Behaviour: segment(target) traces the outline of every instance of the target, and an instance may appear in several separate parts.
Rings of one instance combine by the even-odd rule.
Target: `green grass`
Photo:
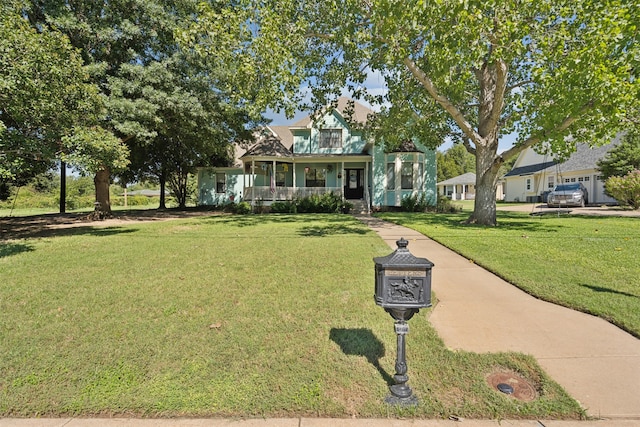
[[[592,216],[547,216],[533,217],[526,214],[498,211],[498,227],[490,228],[465,224],[468,214],[446,215],[381,213],[380,217],[414,229],[432,238],[500,276],[536,297],[599,316],[640,338],[640,265],[637,258],[640,253],[640,222],[639,218]]]
[[[105,228],[83,227],[61,230],[59,236],[2,242],[0,261],[0,416],[49,416],[78,415],[280,417],[316,416],[331,417],[447,417],[451,415],[486,418],[577,418],[584,415],[577,403],[543,373],[532,357],[509,353],[485,355],[447,350],[427,320],[429,310],[423,310],[411,320],[407,344],[409,383],[420,400],[418,408],[403,409],[383,404],[394,371],[396,344],[392,318],[373,302],[374,257],[388,254],[391,250],[376,234],[348,215],[255,215],[251,216],[217,216]],[[533,402],[523,403],[489,388],[484,377],[495,369],[514,369],[537,386],[541,396]]]

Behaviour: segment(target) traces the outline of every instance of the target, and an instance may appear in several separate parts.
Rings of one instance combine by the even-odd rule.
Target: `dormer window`
[[[319,142],[319,148],[323,149],[336,148],[342,148],[342,129],[320,129]]]

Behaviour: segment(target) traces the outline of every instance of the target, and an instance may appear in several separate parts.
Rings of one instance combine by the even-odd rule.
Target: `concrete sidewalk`
[[[448,347],[481,353],[488,352],[515,351],[533,355],[549,375],[583,406],[590,416],[616,420],[615,426],[624,419],[640,420],[640,340],[599,318],[536,299],[452,251],[415,231],[370,217],[358,217],[375,231],[395,250],[398,238],[404,237],[409,243],[408,248],[415,256],[427,258],[435,264],[432,273],[432,288],[439,301],[430,314],[430,321]]]

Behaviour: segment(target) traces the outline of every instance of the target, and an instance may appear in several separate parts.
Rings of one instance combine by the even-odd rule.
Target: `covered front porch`
[[[253,206],[258,202],[267,206],[273,202],[290,200],[328,193],[340,194],[345,200],[362,200],[370,205],[370,156],[356,156],[314,157],[308,156],[285,159],[259,159],[253,158],[244,162],[243,187],[243,200],[250,202]]]

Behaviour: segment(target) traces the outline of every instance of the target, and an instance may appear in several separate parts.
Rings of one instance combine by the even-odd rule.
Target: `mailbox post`
[[[413,396],[411,388],[407,384],[408,380],[405,345],[405,337],[409,330],[407,322],[422,308],[431,306],[431,270],[434,264],[425,258],[418,258],[412,255],[407,248],[409,242],[403,238],[396,242],[397,248],[394,252],[384,257],[374,258],[375,266],[375,302],[391,315],[395,321],[394,329],[397,336],[397,355],[395,367],[394,384],[390,386],[390,395],[384,400],[389,404],[412,405],[417,404],[417,398]]]

